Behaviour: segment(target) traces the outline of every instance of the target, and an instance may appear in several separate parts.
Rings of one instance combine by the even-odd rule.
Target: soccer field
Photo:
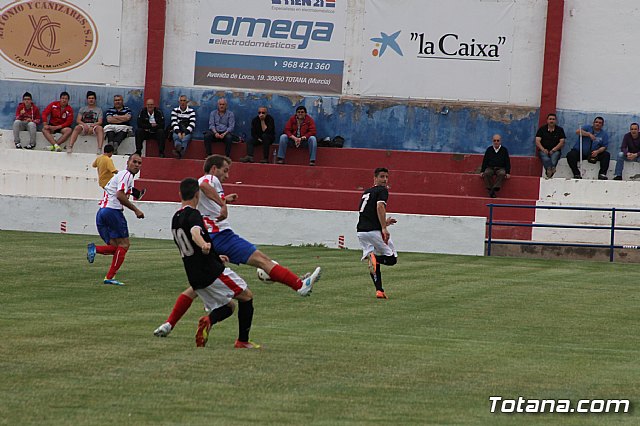
[[[85,259],[86,243],[98,237],[1,231],[0,240],[0,424],[140,425],[177,424],[219,425],[396,424],[639,424],[637,403],[640,389],[639,303],[640,267],[632,264],[454,256],[401,253],[397,266],[382,269],[388,300],[378,300],[359,251],[306,247],[261,247],[267,254],[299,274],[321,265],[324,273],[310,298],[302,298],[283,285],[258,282],[253,267],[234,267],[248,282],[255,295],[255,312],[251,339],[263,345],[262,351],[232,349],[237,333],[236,315],[213,328],[207,348],[195,348],[194,333],[203,307],[198,299],[168,338],[154,338],[152,331],[165,320],[178,294],[186,287],[186,276],[173,241],[135,239],[118,276],[127,286],[118,287],[101,284],[111,258],[99,255],[91,266]],[[490,413],[490,397],[538,399],[631,399],[630,413],[572,414]]]

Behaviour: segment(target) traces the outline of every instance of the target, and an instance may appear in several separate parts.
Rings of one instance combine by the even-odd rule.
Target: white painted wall
[[[344,235],[346,248],[359,249],[355,228],[357,221],[357,212],[350,212],[243,206],[230,206],[230,214],[236,232],[255,244],[285,245],[322,244],[335,249],[338,245],[338,237]],[[391,228],[392,238],[398,251],[474,255],[484,255],[485,219],[480,217],[445,217],[397,214],[398,223]],[[0,195],[0,229],[59,233],[62,222],[66,222],[66,233],[92,235],[87,241],[95,241],[99,239],[95,228],[96,200],[63,198],[55,198]],[[137,219],[133,213],[125,209],[131,237],[171,239],[171,218],[179,207],[179,203],[143,202],[136,203],[145,214],[145,219]]]
[[[606,113],[618,112],[627,113],[637,113],[638,109],[637,71],[640,64],[637,41],[639,36],[640,8],[637,0],[602,1],[598,0],[566,0],[559,82],[558,101],[558,108],[565,109]]]
[[[509,104],[531,106],[538,106],[540,101],[540,89],[543,61],[547,0],[519,0],[515,3],[516,11],[515,16],[514,47],[510,86]],[[199,27],[199,19],[210,19],[216,11],[203,11],[201,1],[184,2],[173,0],[168,0],[164,58],[164,82],[165,86],[193,87],[195,52],[198,35],[195,29]],[[345,69],[343,81],[343,95],[357,95],[361,93],[360,87],[364,13],[365,0],[347,0],[348,25],[347,30],[347,44],[345,48]],[[413,14],[419,13],[432,14],[438,12],[431,10],[412,10]],[[398,69],[395,78],[402,78],[402,70]],[[184,19],[188,15],[193,19]]]

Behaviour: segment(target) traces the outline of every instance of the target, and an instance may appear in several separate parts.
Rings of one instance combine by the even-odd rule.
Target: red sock
[[[111,266],[107,274],[106,278],[111,279],[114,277],[124,261],[127,249],[123,247],[116,247],[115,253],[113,257]]]
[[[116,252],[117,246],[107,245],[105,246],[96,246],[96,251],[98,254],[107,255],[112,255]]]
[[[269,275],[273,281],[276,281],[284,284],[297,291],[299,289],[302,287],[302,282],[298,276],[297,276],[288,269],[280,265],[276,265],[272,269]]]
[[[170,315],[167,320],[171,325],[173,329],[177,323],[188,310],[194,300],[184,294],[180,294],[176,301],[172,311]]]

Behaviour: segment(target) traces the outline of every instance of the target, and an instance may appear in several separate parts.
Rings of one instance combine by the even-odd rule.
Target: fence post
[[[612,213],[611,214],[611,222],[610,241],[610,262],[614,262],[614,253],[615,231],[615,223],[616,209],[615,207],[611,209]]]
[[[491,256],[492,231],[493,211],[493,204],[489,204],[489,210],[490,208],[489,215],[488,233],[487,246],[487,256]]]

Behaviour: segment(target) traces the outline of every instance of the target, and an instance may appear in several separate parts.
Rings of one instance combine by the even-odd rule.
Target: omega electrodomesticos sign
[[[435,99],[451,99],[507,102],[509,98],[515,9],[514,0],[496,0],[492,1],[472,0],[443,1],[439,0],[368,0],[365,5],[364,45],[361,89],[363,95]]]
[[[241,2],[225,0],[202,0],[203,14],[199,17],[198,40],[195,55],[194,85],[199,85],[268,90],[280,90],[323,93],[341,93],[344,61],[344,51],[346,16],[346,0],[245,0]]]

